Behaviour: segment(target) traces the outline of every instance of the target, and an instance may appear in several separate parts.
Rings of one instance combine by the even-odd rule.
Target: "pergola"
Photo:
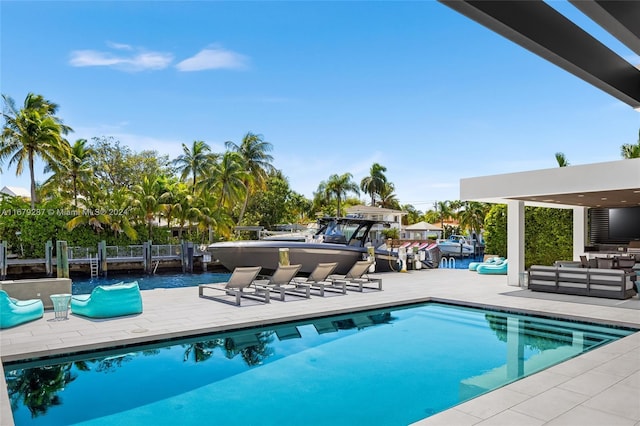
[[[608,162],[573,166],[462,179],[460,183],[460,199],[506,204],[508,209],[508,250],[507,255],[509,262],[508,283],[515,285],[519,282],[519,274],[524,271],[524,205],[573,209],[573,260],[578,260],[580,255],[584,253],[587,236],[587,213],[589,208],[606,208],[640,206],[640,158]]]
[[[619,207],[640,205],[640,158],[619,161],[463,179],[460,184],[460,199],[504,203],[508,205],[508,254],[509,261],[508,284],[518,285],[524,268],[524,205],[531,205],[574,209],[573,252],[575,261],[584,252],[587,226],[587,212],[590,207]],[[632,107],[640,111],[640,70],[542,0],[493,1],[439,0],[440,2],[579,77]],[[640,56],[640,3],[631,1],[605,0],[568,0],[577,8],[634,52]]]

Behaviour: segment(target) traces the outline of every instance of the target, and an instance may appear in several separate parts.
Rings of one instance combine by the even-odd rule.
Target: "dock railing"
[[[107,259],[143,259],[143,245],[131,245],[129,246],[106,246],[106,255]],[[182,251],[181,244],[168,244],[166,245],[151,245],[151,255],[155,258],[180,258]],[[68,259],[79,260],[89,259],[97,253],[97,248],[77,247],[68,247]]]

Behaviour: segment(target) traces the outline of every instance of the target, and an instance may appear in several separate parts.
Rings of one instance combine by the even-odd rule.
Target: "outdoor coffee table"
[[[71,294],[65,294],[52,294],[50,297],[52,301],[54,309],[54,316],[55,320],[63,320],[68,318],[68,311],[71,298]]]

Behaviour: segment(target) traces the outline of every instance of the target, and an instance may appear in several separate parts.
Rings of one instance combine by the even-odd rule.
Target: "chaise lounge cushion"
[[[38,299],[24,300],[19,300],[11,298],[5,291],[0,290],[0,329],[12,327],[41,318],[44,313],[44,306],[42,300]]]
[[[71,298],[71,313],[92,318],[105,318],[136,314],[143,312],[141,295],[137,281],[129,283],[122,283],[105,286],[96,286],[90,295],[76,295]]]

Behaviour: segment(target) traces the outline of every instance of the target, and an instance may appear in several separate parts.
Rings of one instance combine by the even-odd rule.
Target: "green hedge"
[[[573,230],[573,210],[536,207],[527,207],[525,209],[525,269],[534,264],[545,265],[551,265],[558,260],[572,260]],[[493,205],[485,220],[485,230],[484,237],[486,242],[485,251],[487,253],[507,257],[507,205]]]
[[[0,240],[7,241],[9,250],[25,258],[43,258],[45,254],[45,244],[50,239],[54,244],[58,240],[66,240],[69,247],[81,247],[96,248],[100,241],[105,240],[108,245],[117,245],[122,246],[142,244],[147,239],[148,231],[144,224],[134,226],[138,234],[138,240],[131,240],[124,233],[116,234],[109,230],[97,231],[87,225],[80,226],[71,231],[67,230],[66,223],[74,217],[68,208],[55,201],[44,201],[36,205],[35,209],[31,209],[29,203],[20,198],[6,198],[0,199]],[[166,228],[153,228],[153,244],[166,244],[170,242],[171,231]]]

